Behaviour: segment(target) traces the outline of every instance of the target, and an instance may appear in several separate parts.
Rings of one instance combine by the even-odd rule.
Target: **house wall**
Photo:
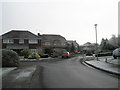
[[[39,44],[29,44],[29,49],[37,49],[38,45]]]
[[[24,39],[24,43],[23,44],[19,44],[19,39],[14,39],[14,43],[12,44],[7,43],[2,43],[2,48],[4,49],[9,47],[12,47],[8,49],[23,49],[28,47],[28,48],[32,50],[30,51],[37,51],[38,48],[41,47],[41,40],[39,38],[38,43],[39,44],[29,44],[29,40],[28,39]],[[1,41],[3,42],[3,40]],[[11,46],[11,45],[12,45],[13,46]],[[25,46],[25,47],[24,48],[24,46]]]
[[[24,39],[24,44],[28,44],[28,39]]]
[[[19,39],[14,39],[14,44],[19,44]]]

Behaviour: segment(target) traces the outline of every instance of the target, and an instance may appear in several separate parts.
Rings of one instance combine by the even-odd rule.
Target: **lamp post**
[[[96,40],[96,50],[97,60],[98,62],[98,58],[97,47],[97,24],[94,24],[95,28]]]

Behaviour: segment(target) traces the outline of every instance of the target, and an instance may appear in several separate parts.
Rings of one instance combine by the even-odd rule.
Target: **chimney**
[[[38,33],[38,36],[40,36],[40,33]]]

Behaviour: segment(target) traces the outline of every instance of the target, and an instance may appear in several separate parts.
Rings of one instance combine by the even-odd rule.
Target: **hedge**
[[[14,67],[19,66],[19,59],[18,55],[15,51],[9,50],[2,50],[2,67]]]

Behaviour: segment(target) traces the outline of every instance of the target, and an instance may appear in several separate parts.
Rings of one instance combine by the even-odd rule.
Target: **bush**
[[[9,50],[2,50],[2,67],[12,67],[16,66],[14,67],[19,66],[19,59],[18,55],[15,51]]]
[[[57,53],[54,53],[50,56],[53,58],[55,58],[59,56]]]
[[[31,53],[29,49],[25,49],[20,52],[20,56],[24,56],[24,58],[28,58],[28,57]]]

